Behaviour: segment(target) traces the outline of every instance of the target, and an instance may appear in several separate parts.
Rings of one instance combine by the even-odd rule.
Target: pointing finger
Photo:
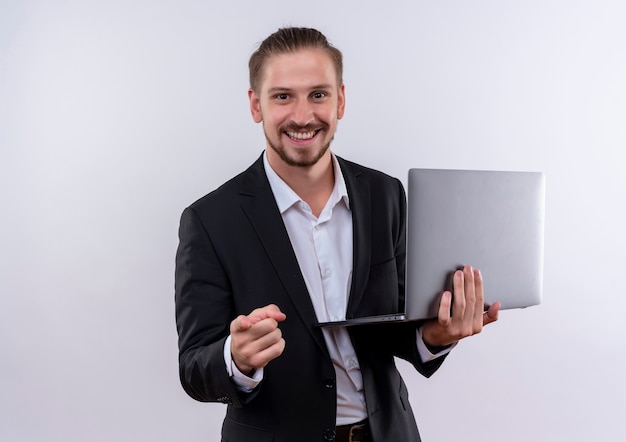
[[[284,321],[286,319],[286,315],[280,311],[279,307],[273,304],[260,308],[256,309],[248,315],[248,318],[251,322],[253,324],[268,318],[272,318],[278,322]]]

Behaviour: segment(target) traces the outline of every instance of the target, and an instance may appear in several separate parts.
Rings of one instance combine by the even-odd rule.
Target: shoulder
[[[385,192],[396,191],[404,194],[403,186],[400,180],[381,171],[355,163],[337,156],[338,161],[345,179],[349,186],[352,184],[356,185],[360,182],[366,182],[373,190],[378,189]]]
[[[253,194],[261,190],[265,186],[269,186],[263,167],[262,159],[258,158],[249,168],[230,179],[220,186],[192,203],[189,207],[195,211],[202,212],[209,210],[224,209],[235,204],[239,204],[238,196],[241,195]]]
[[[362,165],[345,159],[341,157],[337,156],[337,158],[343,173],[352,175],[356,176],[360,175],[364,175],[366,178],[378,181],[385,182],[398,182],[397,178],[391,176],[381,171],[368,167]]]

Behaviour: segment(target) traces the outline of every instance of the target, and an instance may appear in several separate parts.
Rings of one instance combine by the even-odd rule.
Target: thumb
[[[491,305],[485,313],[483,317],[483,325],[485,325],[489,324],[498,320],[498,317],[501,306],[500,302],[495,302],[495,303]]]
[[[230,329],[231,329],[231,334],[235,332],[237,332],[244,331],[248,329],[253,325],[249,318],[248,317],[244,315],[240,315],[232,321]]]

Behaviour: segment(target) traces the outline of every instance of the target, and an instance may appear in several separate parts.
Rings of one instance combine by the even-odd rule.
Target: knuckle
[[[451,333],[450,334],[454,340],[458,340],[457,341],[463,338],[464,336],[462,332],[462,330],[458,329],[456,330],[455,330]]]
[[[243,348],[239,350],[239,353],[244,360],[252,360],[254,359],[254,355],[250,350],[249,348]]]

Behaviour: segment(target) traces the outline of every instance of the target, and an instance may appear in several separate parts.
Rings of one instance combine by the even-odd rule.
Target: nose
[[[314,116],[313,108],[311,104],[308,100],[304,99],[299,99],[294,105],[292,115],[292,119],[294,123],[300,126],[305,126],[310,123],[314,121]]]

